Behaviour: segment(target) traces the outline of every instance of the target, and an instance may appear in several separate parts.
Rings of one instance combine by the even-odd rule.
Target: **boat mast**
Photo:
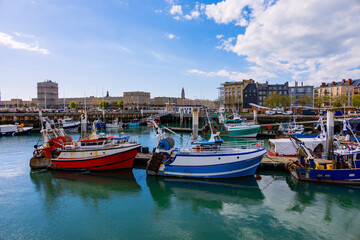
[[[81,139],[86,139],[87,137],[87,114],[86,110],[82,113],[81,118]]]

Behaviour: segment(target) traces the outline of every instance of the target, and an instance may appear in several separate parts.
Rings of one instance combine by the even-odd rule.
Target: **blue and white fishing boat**
[[[290,136],[290,135],[296,138],[315,138],[319,136],[321,134],[320,133],[309,131],[305,131],[305,129],[304,125],[297,124],[295,115],[293,121],[294,122],[282,124],[281,123],[278,129],[278,132],[286,136]],[[314,128],[315,130],[319,126],[319,122]]]
[[[292,176],[301,181],[307,181],[332,183],[360,185],[360,146],[349,146],[344,147],[338,146],[339,147],[334,153],[333,160],[324,163],[318,163],[314,161],[314,157],[310,150],[304,145],[304,143],[297,139],[291,138],[294,144],[299,149],[298,154],[299,160],[294,161],[290,161],[286,164],[286,168],[288,169]]]
[[[265,148],[263,148],[263,142],[259,141],[255,141],[237,147],[229,146],[227,147],[223,145],[223,141],[219,136],[219,132],[215,134],[211,131],[211,136],[209,140],[193,141],[191,145],[186,147],[175,148],[173,139],[166,136],[164,129],[156,128],[156,135],[158,143],[152,158],[148,163],[147,168],[147,174],[152,175],[171,177],[198,178],[230,178],[247,176],[252,175],[256,172],[257,168],[266,152]]]

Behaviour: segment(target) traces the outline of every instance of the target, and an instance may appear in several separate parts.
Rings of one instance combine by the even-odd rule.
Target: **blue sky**
[[[267,80],[276,83],[303,81],[307,84],[319,84],[323,81],[339,80],[343,78],[360,78],[360,46],[360,14],[359,1],[348,0],[344,3],[334,0],[329,0],[325,6],[320,0],[310,0],[305,4],[300,1],[225,0],[219,1],[134,0],[130,1],[120,0],[93,1],[87,0],[0,0],[0,76],[2,99],[36,97],[36,82],[50,79],[59,83],[59,96],[74,97],[88,95],[100,96],[108,90],[111,96],[120,96],[125,91],[137,90],[150,92],[152,97],[159,96],[179,97],[183,86],[188,98],[200,98],[215,99],[218,93],[217,88],[223,81],[232,81],[251,78],[263,82]]]

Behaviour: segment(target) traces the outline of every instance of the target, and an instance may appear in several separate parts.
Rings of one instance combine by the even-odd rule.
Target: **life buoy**
[[[234,127],[234,124],[230,124],[231,127]]]
[[[261,148],[262,148],[262,144],[261,143],[257,143],[256,146],[256,147]]]
[[[195,148],[194,148],[196,152],[200,152],[202,149],[201,145],[196,145]]]

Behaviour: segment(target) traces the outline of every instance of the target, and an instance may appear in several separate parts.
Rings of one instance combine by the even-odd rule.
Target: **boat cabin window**
[[[104,141],[91,141],[87,142],[82,142],[81,145],[84,146],[94,146],[103,145],[104,143]]]
[[[357,153],[355,158],[356,160],[360,160],[360,153]]]

